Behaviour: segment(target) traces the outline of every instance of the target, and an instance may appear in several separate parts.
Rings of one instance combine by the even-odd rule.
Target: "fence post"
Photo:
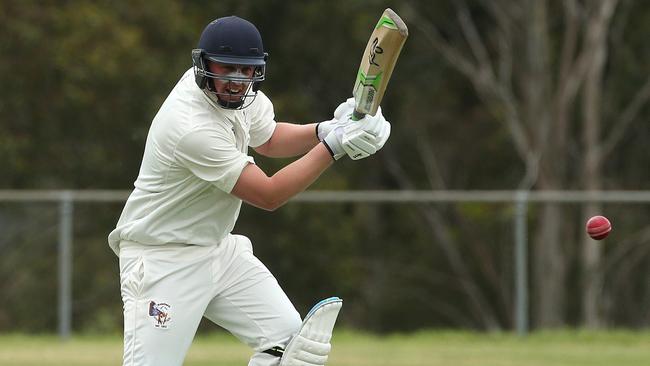
[[[527,225],[528,191],[517,191],[516,197],[514,221],[515,231],[514,229],[515,243],[515,289],[516,293],[515,304],[515,322],[517,334],[524,337],[528,332],[528,285],[527,236]]]
[[[70,337],[71,329],[72,299],[72,267],[73,223],[73,196],[71,191],[63,191],[59,203],[59,229],[58,252],[58,332],[61,339],[66,340]]]

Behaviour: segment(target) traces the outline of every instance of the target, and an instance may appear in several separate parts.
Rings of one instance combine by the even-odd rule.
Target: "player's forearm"
[[[271,209],[277,208],[283,205],[291,198],[303,191],[316,181],[317,178],[333,163],[333,159],[325,146],[320,143],[302,157],[275,173],[270,179],[270,184],[272,188],[274,200]]]
[[[249,164],[244,168],[232,190],[231,194],[254,206],[268,210],[274,210],[281,206],[294,196],[303,191],[309,186],[332,164],[333,160],[328,150],[323,144],[319,143],[301,158],[286,166],[271,177],[267,176],[256,164]]]
[[[279,158],[286,157],[291,157],[301,155],[307,152],[319,143],[315,131],[315,123],[304,125],[285,123],[279,122],[276,126],[275,130],[270,140],[255,151],[266,156]]]

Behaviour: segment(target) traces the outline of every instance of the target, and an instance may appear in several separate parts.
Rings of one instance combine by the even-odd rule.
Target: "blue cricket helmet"
[[[255,65],[265,65],[266,58],[261,35],[257,28],[250,22],[236,16],[230,16],[217,19],[206,26],[200,38],[197,48],[203,49],[207,58],[212,61],[228,64]]]
[[[229,109],[241,109],[253,102],[261,83],[265,78],[266,61],[269,55],[264,50],[261,34],[251,22],[236,16],[229,16],[216,19],[207,25],[203,31],[199,40],[197,48],[192,50],[192,56],[196,84],[222,107]],[[209,61],[225,64],[248,66],[254,67],[254,76],[246,80],[250,84],[248,90],[239,102],[225,102],[218,97],[222,94],[216,92],[210,79],[237,82],[242,82],[241,78],[232,78],[211,73],[207,66]]]

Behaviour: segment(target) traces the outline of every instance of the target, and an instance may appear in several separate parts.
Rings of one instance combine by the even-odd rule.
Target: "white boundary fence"
[[[405,191],[306,191],[289,202],[322,203],[349,202],[370,203],[449,203],[461,202],[512,203],[515,208],[514,223],[515,261],[515,326],[518,334],[525,335],[528,331],[528,273],[527,252],[528,248],[527,227],[528,203],[542,202],[573,203],[598,202],[650,204],[650,191],[518,191],[514,190],[468,191]],[[0,190],[0,202],[51,202],[59,204],[58,271],[58,333],[61,338],[66,339],[70,337],[72,321],[72,275],[73,215],[75,202],[125,202],[130,192],[126,190]]]

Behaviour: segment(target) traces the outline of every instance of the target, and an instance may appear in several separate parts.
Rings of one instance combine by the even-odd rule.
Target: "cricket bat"
[[[361,120],[366,114],[375,115],[379,106],[399,55],[408,35],[408,28],[401,18],[388,7],[383,13],[372,33],[364,52],[357,75],[353,90],[353,96],[355,100],[355,110],[353,114],[353,120]]]

